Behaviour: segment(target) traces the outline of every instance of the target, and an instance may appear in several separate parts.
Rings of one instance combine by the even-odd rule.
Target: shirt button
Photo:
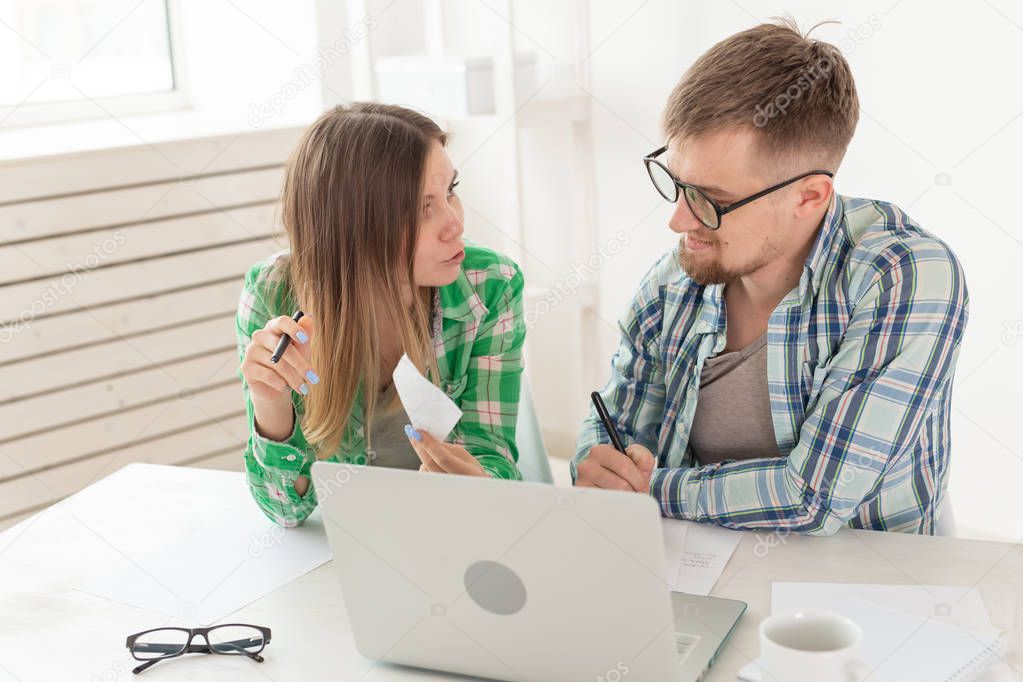
[[[294,461],[297,459],[296,455],[292,454],[288,454],[286,458],[287,461]]]

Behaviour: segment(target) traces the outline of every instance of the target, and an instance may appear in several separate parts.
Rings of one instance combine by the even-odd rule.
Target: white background
[[[536,82],[523,115],[544,102],[582,101],[587,121],[581,146],[566,123],[523,128],[501,116],[444,120],[453,135],[449,153],[461,170],[468,236],[517,256],[526,271],[530,289],[528,309],[598,249],[629,235],[629,244],[539,319],[530,334],[528,362],[541,422],[553,456],[568,457],[591,390],[603,384],[617,339],[615,323],[649,265],[676,240],[666,225],[672,207],[657,198],[643,170],[640,157],[662,143],[657,121],[668,93],[695,58],[720,39],[778,14],[791,13],[803,28],[831,18],[842,23],[820,27],[813,35],[840,45],[855,74],[861,103],[861,121],[835,185],[842,194],[890,200],[953,247],[965,266],[971,298],[971,317],[958,368],[953,406],[951,490],[962,535],[1018,541],[1023,537],[1023,459],[1020,376],[1023,369],[1023,306],[1018,297],[1023,234],[1016,216],[1020,177],[1016,161],[1023,144],[1023,89],[1019,85],[1023,54],[1023,6],[1004,0],[952,3],[918,0],[786,2],[641,0],[580,2],[525,0],[374,0],[364,3],[311,0],[291,3],[179,0],[176,17],[185,33],[178,62],[190,102],[190,110],[116,121],[99,114],[93,123],[14,129],[0,122],[0,157],[50,153],[106,144],[139,144],[194,131],[195,135],[245,129],[251,106],[267,100],[315,56],[315,44],[341,23],[354,27],[365,12],[377,16],[371,37],[376,53],[415,54],[427,47],[423,27],[433,8],[442,7],[444,51],[471,56],[487,53],[510,33],[516,50],[536,56]],[[332,65],[324,79],[296,93],[265,126],[305,125],[329,103],[351,96],[358,84],[351,74],[369,42],[356,42],[341,64]]]

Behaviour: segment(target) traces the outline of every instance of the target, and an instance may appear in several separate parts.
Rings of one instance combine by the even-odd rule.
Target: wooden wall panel
[[[128,463],[141,461],[242,471],[246,432],[233,319],[244,273],[252,264],[288,247],[277,213],[284,163],[302,131],[282,129],[0,164],[0,529],[9,527]]]

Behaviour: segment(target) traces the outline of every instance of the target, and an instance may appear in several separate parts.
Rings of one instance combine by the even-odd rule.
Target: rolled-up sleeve
[[[316,507],[316,498],[311,485],[303,497],[294,490],[294,481],[301,475],[308,475],[316,454],[303,435],[296,410],[292,434],[285,441],[273,441],[262,436],[256,429],[251,392],[239,367],[237,374],[242,382],[242,396],[246,407],[248,436],[244,454],[247,482],[254,500],[262,511],[274,522],[286,527],[293,527],[302,523]],[[253,333],[264,327],[271,316],[266,300],[265,289],[265,262],[252,267],[247,273],[239,300],[236,318],[236,331],[239,362],[243,360]],[[297,409],[301,397],[292,392],[293,410]]]

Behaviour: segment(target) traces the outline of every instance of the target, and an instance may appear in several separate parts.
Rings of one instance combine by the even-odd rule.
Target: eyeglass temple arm
[[[135,644],[135,651],[139,650],[147,652],[172,654],[185,653],[212,653],[209,647],[203,644],[189,645],[184,652],[180,651],[180,645],[155,643]],[[133,674],[138,674],[159,662],[177,656],[166,656],[161,658],[155,658],[145,662],[137,666],[132,670]]]
[[[217,643],[217,646],[230,646],[239,652],[260,663],[266,660],[260,655],[241,648],[246,645],[251,646],[257,644],[261,641],[256,639],[237,640]],[[148,643],[137,646],[148,652],[173,653],[178,653],[178,646],[170,644]],[[204,644],[189,645],[183,653],[213,653],[210,647]],[[138,674],[170,656],[163,658],[158,658],[147,661],[132,669],[133,674]]]
[[[180,650],[180,645],[171,643],[135,643],[132,649],[139,651],[157,653],[178,653]],[[218,642],[215,646],[222,647],[230,647],[236,649],[240,649],[247,647],[255,646],[261,643],[263,639],[248,638],[244,639],[222,642]],[[190,644],[183,653],[193,653],[208,652],[211,648],[205,644]]]
[[[210,647],[205,644],[193,644],[189,645],[183,651],[179,644],[163,643],[146,643],[133,645],[134,652],[147,653],[177,654],[190,653],[210,653]],[[230,645],[236,644],[233,642],[226,642],[223,644]]]
[[[165,659],[152,659],[141,664],[135,667],[132,671],[133,674],[138,674],[159,662]]]
[[[667,150],[667,146],[662,146],[662,147],[644,157],[644,159],[652,159],[658,156],[663,153]]]
[[[720,213],[724,215],[773,192],[797,181],[813,175],[822,174],[833,178],[833,173],[825,170],[813,170],[797,176],[767,188],[726,207],[721,208]]]
[[[248,651],[243,647],[250,646],[255,646],[260,644],[264,640],[250,638],[246,639],[230,641],[217,643],[216,647],[229,647],[262,663],[263,658],[257,654]]]

